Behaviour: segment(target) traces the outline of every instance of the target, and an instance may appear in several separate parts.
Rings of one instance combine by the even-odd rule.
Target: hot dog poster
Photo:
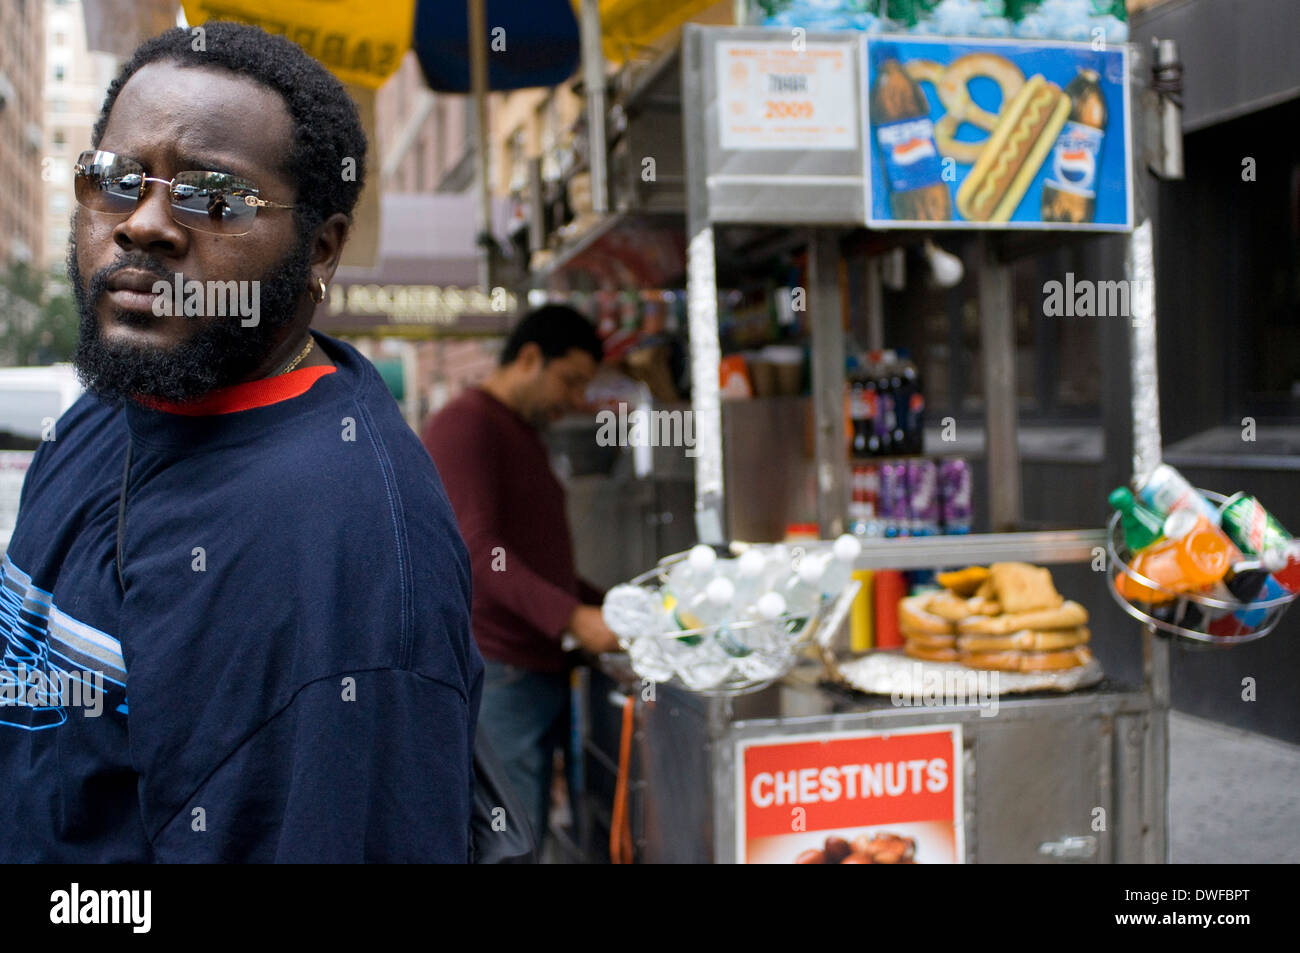
[[[865,38],[868,222],[869,227],[1002,228],[1122,231],[1132,227],[1127,47],[1120,45],[1097,51],[1087,44],[1022,41],[949,41],[885,36]]]
[[[828,735],[781,736],[737,741],[736,753],[737,863],[963,863],[964,857],[961,725],[938,725],[879,732],[850,732]]]

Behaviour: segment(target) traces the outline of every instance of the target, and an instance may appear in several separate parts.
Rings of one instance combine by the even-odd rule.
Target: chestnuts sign
[[[964,833],[962,825],[961,725],[812,736],[781,736],[740,741],[737,747],[737,861],[741,863],[961,863],[964,859]]]

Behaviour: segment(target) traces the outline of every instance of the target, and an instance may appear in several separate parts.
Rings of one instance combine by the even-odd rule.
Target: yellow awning
[[[665,34],[677,28],[703,11],[718,4],[718,0],[599,0],[603,39],[602,47],[607,60],[619,65],[648,47]],[[581,0],[572,0],[575,11],[581,22]]]
[[[186,19],[192,28],[211,20],[229,20],[256,25],[270,33],[283,35],[297,43],[342,81],[377,90],[397,69],[410,45],[414,26],[415,0],[387,0],[379,4],[371,0],[194,0],[181,0]]]

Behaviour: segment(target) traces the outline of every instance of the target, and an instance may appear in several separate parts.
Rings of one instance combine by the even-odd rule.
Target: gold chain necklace
[[[292,361],[274,376],[290,372],[303,361],[313,347],[314,340],[309,334],[307,343],[304,347]]]

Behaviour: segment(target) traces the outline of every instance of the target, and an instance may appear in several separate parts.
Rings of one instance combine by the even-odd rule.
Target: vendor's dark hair
[[[194,49],[197,34],[181,27],[169,30],[140,44],[111,83],[90,139],[97,149],[118,95],[131,76],[147,64],[168,60],[182,66],[222,68],[251,79],[281,94],[293,122],[293,134],[285,153],[283,170],[296,185],[295,216],[302,230],[311,231],[333,213],[351,214],[364,183],[366,139],[356,107],[340,82],[297,44],[254,26],[218,21],[204,24],[202,50]],[[343,163],[349,158],[355,161],[355,170],[347,169]],[[252,116],[249,123],[256,125],[258,117]]]
[[[570,350],[578,349],[590,354],[598,364],[603,359],[603,346],[591,322],[573,307],[557,304],[548,304],[527,313],[511,333],[500,355],[500,366],[512,364],[526,343],[536,343],[546,361],[566,356]]]

